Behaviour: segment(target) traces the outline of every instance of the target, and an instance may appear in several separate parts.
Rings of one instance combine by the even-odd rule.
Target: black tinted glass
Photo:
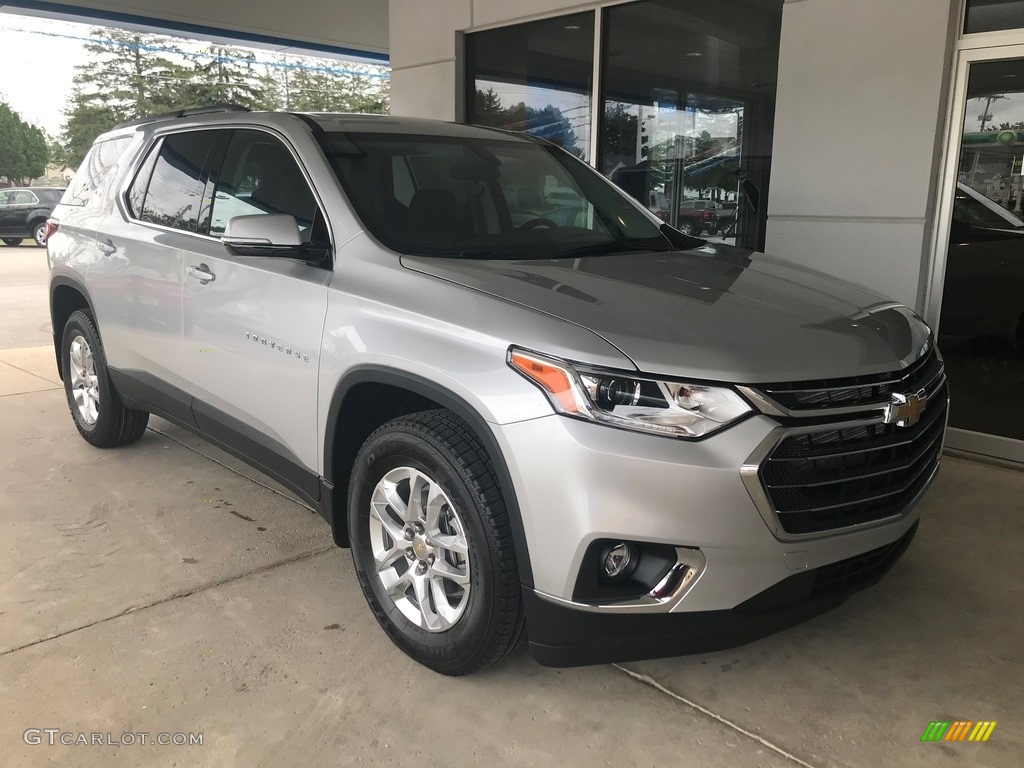
[[[578,157],[589,158],[591,99],[594,47],[594,13],[588,12],[469,34],[466,39],[467,97],[467,122],[530,133],[554,142]]]
[[[296,219],[303,242],[321,241],[326,233],[314,233],[314,224],[317,220],[318,205],[310,187],[292,155],[281,142],[269,134],[260,131],[238,130],[233,133],[216,185],[210,224],[210,235],[222,236],[231,218],[238,216],[269,214],[290,214]]]
[[[561,149],[533,142],[445,137],[336,134],[325,139],[325,150],[365,226],[382,242],[403,253],[457,256],[468,258],[546,258],[637,250],[670,249],[658,223],[582,162]]]
[[[968,0],[965,27],[965,33],[977,33],[1020,28],[1024,28],[1024,0]]]
[[[168,135],[164,140],[157,159],[143,206],[141,220],[191,232],[198,232],[198,218],[204,191],[204,167],[215,136],[215,132],[205,131]]]
[[[129,189],[126,200],[130,214],[137,218],[141,218],[146,195],[152,175],[153,169],[159,155],[159,143],[150,150],[144,163],[137,173]]]

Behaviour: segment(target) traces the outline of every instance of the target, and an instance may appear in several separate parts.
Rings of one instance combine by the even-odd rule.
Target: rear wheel
[[[89,315],[82,311],[75,311],[68,320],[63,334],[61,350],[64,372],[64,385],[67,401],[76,426],[83,438],[94,446],[104,448],[120,446],[137,441],[144,434],[149,416],[148,412],[126,408],[112,387],[106,365],[106,360],[98,334]]]
[[[2,238],[2,242],[8,246],[14,247],[19,246],[23,242],[23,238]]]
[[[43,221],[36,224],[33,229],[33,239],[37,245],[41,247],[46,245],[46,222]]]
[[[448,411],[436,410],[394,419],[371,435],[356,457],[349,493],[349,526],[353,558],[362,590],[377,620],[394,643],[413,659],[445,675],[464,675],[503,660],[523,638],[524,624],[518,569],[506,507],[488,456],[468,426]]]

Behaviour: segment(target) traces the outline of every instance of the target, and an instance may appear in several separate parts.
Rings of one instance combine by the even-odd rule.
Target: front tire
[[[679,231],[688,236],[696,236],[694,224],[688,222],[684,222],[679,225]]]
[[[20,246],[23,241],[23,238],[2,238],[2,242],[6,245],[11,247],[15,247]]]
[[[355,571],[373,614],[391,640],[411,658],[441,674],[462,676],[502,661],[519,645],[525,630],[517,561],[506,506],[490,459],[469,426],[448,411],[434,410],[401,417],[385,424],[369,437],[357,455],[349,488],[349,530]]]
[[[77,429],[85,440],[96,447],[109,448],[133,443],[141,438],[147,426],[149,414],[144,411],[126,408],[112,387],[101,342],[92,320],[88,314],[80,310],[72,313],[65,326],[61,347],[66,398]]]

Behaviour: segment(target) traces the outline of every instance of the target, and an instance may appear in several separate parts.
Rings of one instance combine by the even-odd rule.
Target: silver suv
[[[529,136],[423,120],[353,115],[256,114],[222,109],[185,113],[117,128],[97,140],[50,224],[51,308],[57,359],[75,426],[89,443],[104,448],[137,441],[152,413],[190,429],[280,481],[329,521],[337,545],[350,548],[366,600],[386,634],[412,658],[444,674],[466,674],[505,658],[524,638],[543,665],[573,665],[711,650],[750,640],[811,616],[879,578],[903,554],[917,527],[916,504],[937,473],[948,407],[946,377],[929,329],[913,310],[789,262],[683,236],[564,150]]]

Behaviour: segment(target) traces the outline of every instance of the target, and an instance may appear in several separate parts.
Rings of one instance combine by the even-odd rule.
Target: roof
[[[231,105],[220,105],[186,110],[143,118],[118,125],[107,133],[104,138],[128,134],[141,129],[152,129],[175,123],[192,126],[216,125],[222,123],[251,123],[255,125],[273,124],[284,118],[292,117],[317,126],[327,132],[364,132],[442,136],[461,138],[494,138],[496,133],[506,140],[530,142],[535,140],[527,135],[491,128],[421,118],[355,113],[318,113],[254,112]]]

